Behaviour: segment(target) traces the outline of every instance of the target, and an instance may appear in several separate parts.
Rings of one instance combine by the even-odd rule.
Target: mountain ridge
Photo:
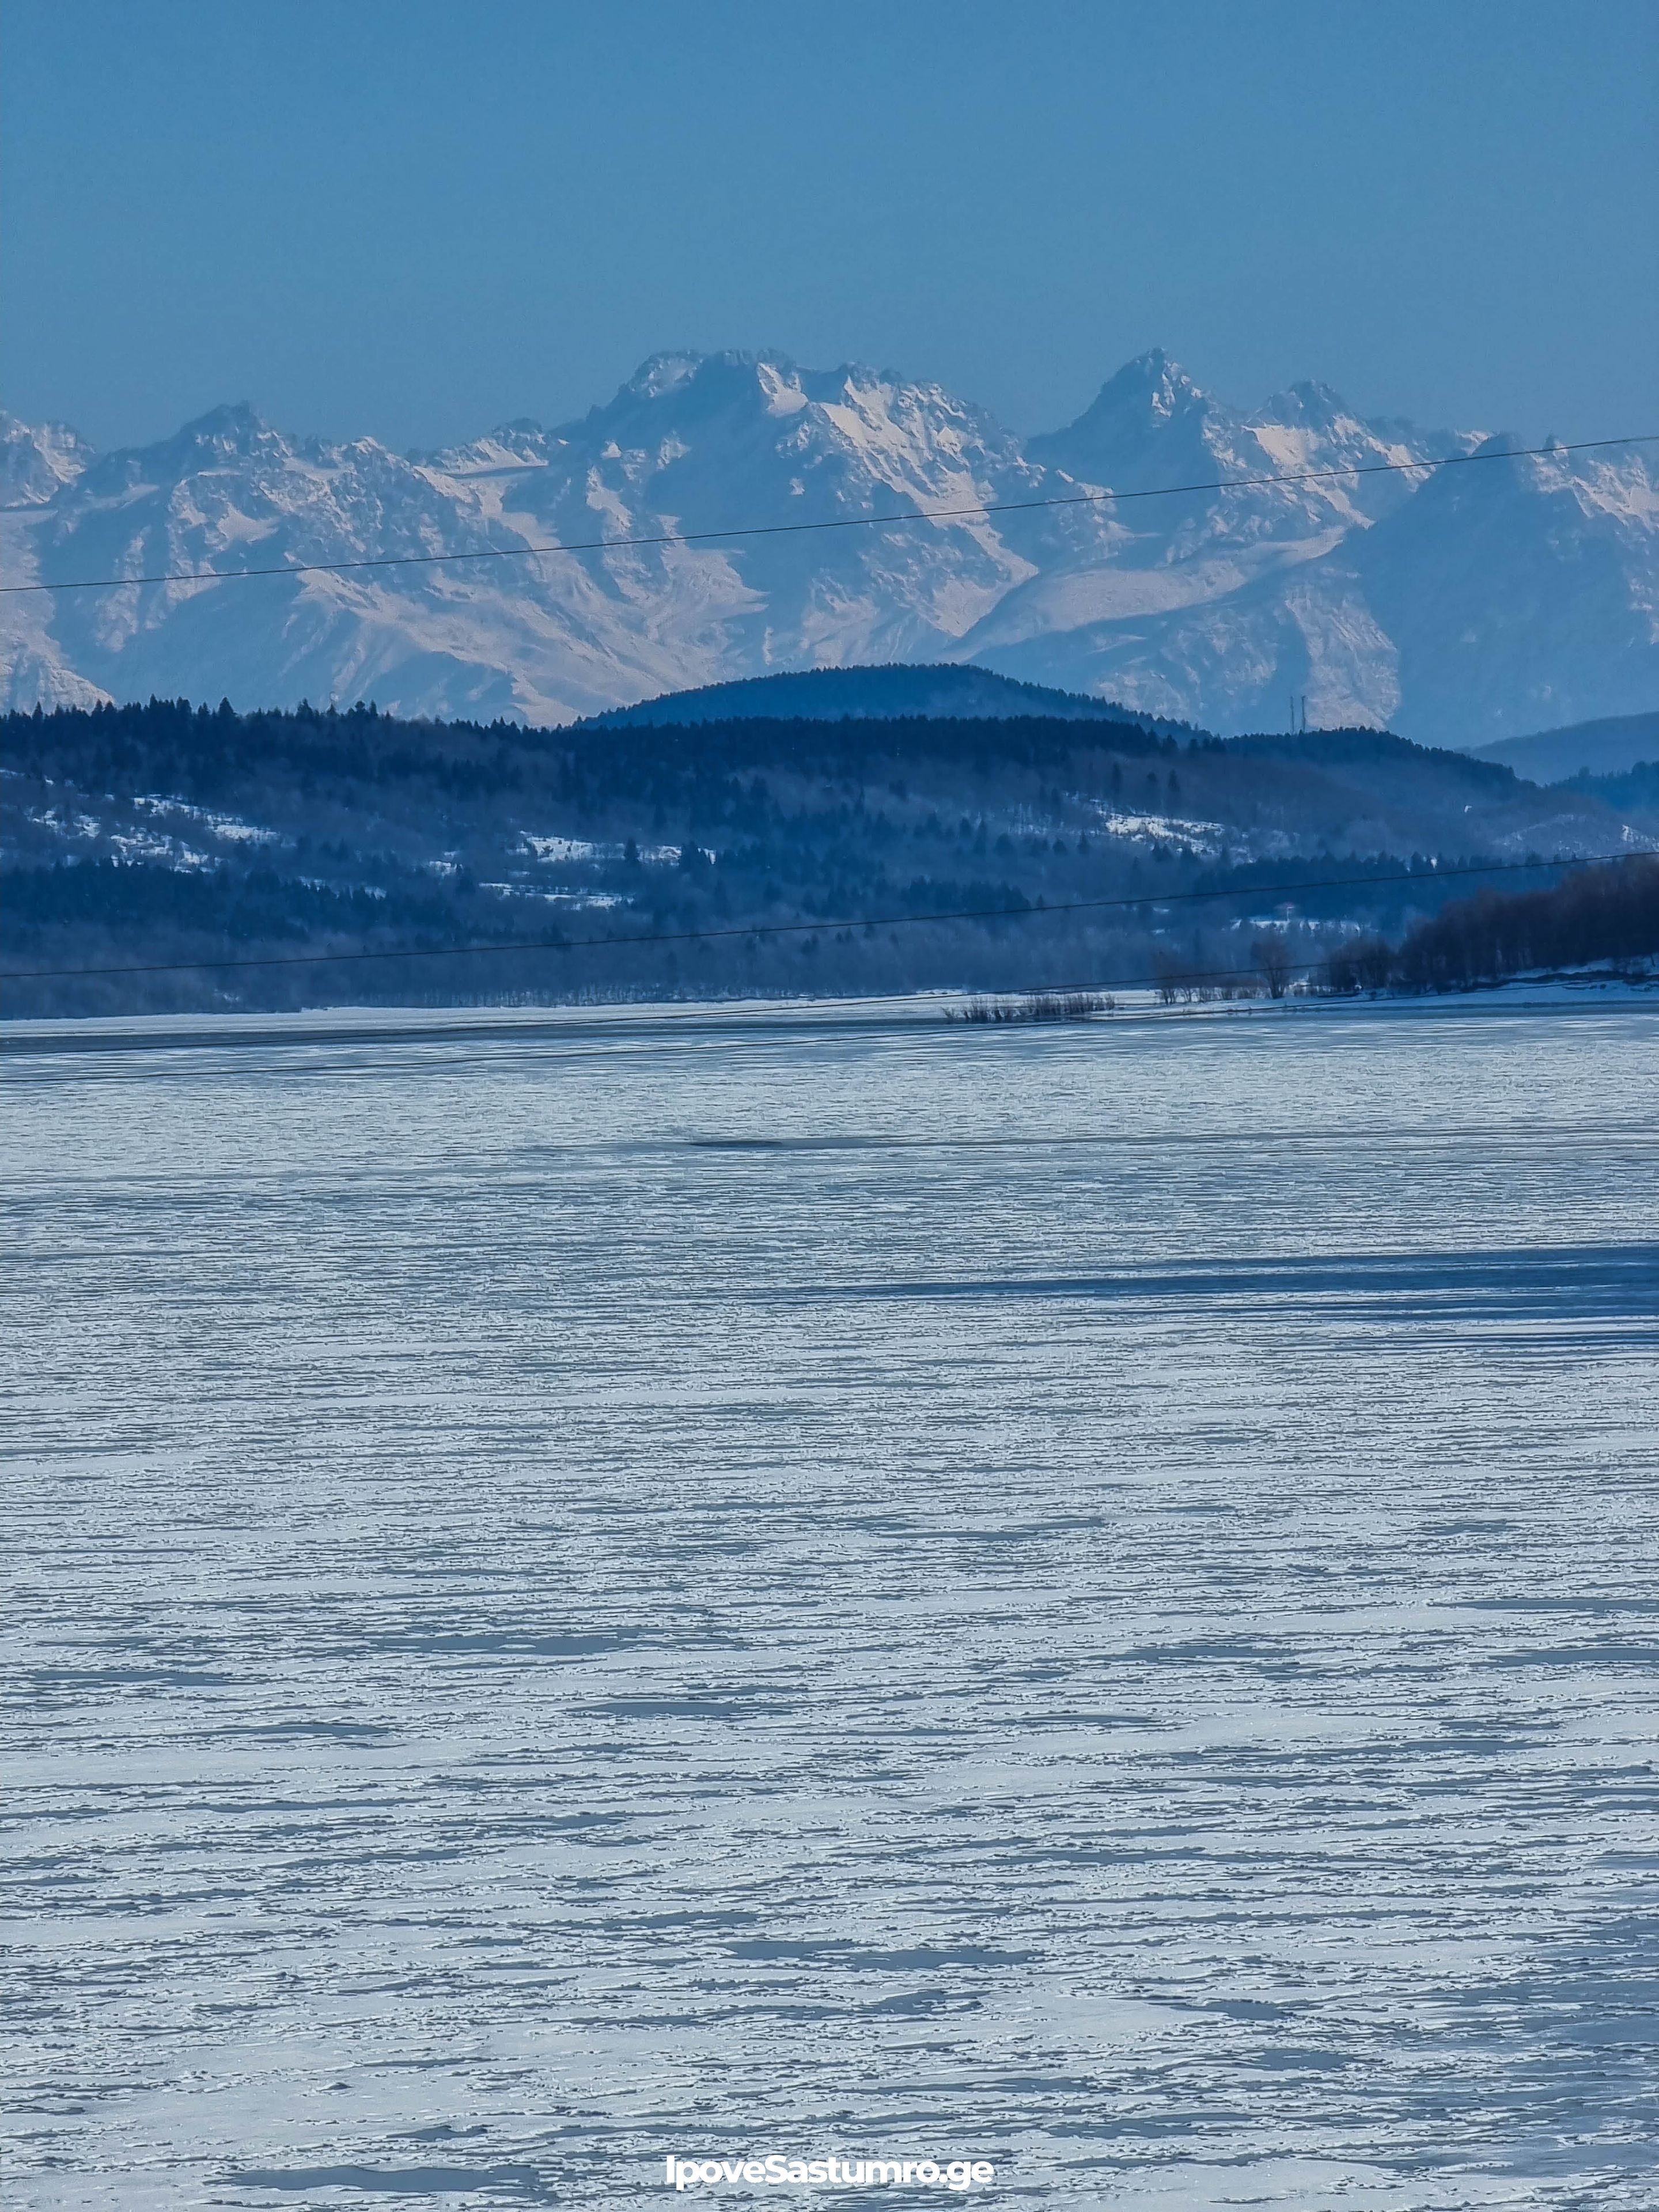
[[[1645,763],[1659,762],[1659,708],[1644,714],[1595,720],[1498,741],[1479,750],[1480,757],[1496,761],[1540,783],[1562,781],[1577,775],[1615,775]]]
[[[400,713],[567,724],[672,692],[810,668],[962,663],[1165,719],[1232,731],[1283,723],[1293,698],[1318,723],[1367,722],[1472,748],[1566,721],[1643,710],[1659,692],[1659,494],[1644,454],[1547,457],[1444,472],[1411,466],[1475,449],[1480,435],[1359,417],[1328,386],[1302,381],[1248,413],[1216,400],[1157,349],[1115,373],[1073,425],[1023,441],[942,386],[851,363],[816,371],[777,351],[702,353],[653,354],[609,400],[550,430],[524,416],[456,447],[399,455],[371,437],[337,441],[289,436],[244,404],[210,410],[154,445],[96,455],[69,429],[0,419],[0,555],[15,582],[478,553],[513,557],[262,580],[9,595],[0,612],[0,703],[20,707],[185,691],[257,705],[371,697]],[[1382,463],[1392,472],[1111,503],[1080,495]],[[690,536],[701,542],[536,556],[538,544]],[[1510,488],[1428,495],[1437,484],[1514,473]],[[989,506],[1023,511],[927,520],[928,510]],[[911,517],[902,528],[864,527],[872,514]]]

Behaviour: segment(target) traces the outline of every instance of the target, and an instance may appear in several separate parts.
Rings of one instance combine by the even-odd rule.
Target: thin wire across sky
[[[1417,473],[1478,463],[1540,458],[1659,442],[1659,432],[1524,448],[1494,449],[1403,462],[1364,464],[1124,491],[1094,489],[1042,499],[969,503],[898,514],[842,517],[789,523],[759,523],[708,530],[444,552],[361,556],[347,560],[283,563],[229,570],[203,569],[162,571],[144,574],[0,585],[0,595],[242,580],[260,578],[445,565],[471,561],[496,561],[694,544],[854,529],[904,529],[931,523],[1074,507],[1112,504],[1209,492],[1227,492],[1389,473]]]

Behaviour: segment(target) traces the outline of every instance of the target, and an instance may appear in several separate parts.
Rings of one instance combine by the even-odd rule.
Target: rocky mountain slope
[[[8,583],[135,579],[180,569],[230,572],[317,562],[400,562],[325,574],[13,593],[0,600],[0,703],[25,707],[166,695],[262,706],[371,698],[401,714],[564,723],[672,691],[769,672],[884,662],[961,662],[1226,732],[1285,726],[1293,696],[1316,726],[1389,725],[1421,740],[1475,746],[1565,720],[1642,711],[1659,695],[1659,504],[1647,449],[1489,461],[1451,471],[1330,477],[1218,492],[1215,480],[1415,462],[1475,451],[1480,436],[1359,418],[1326,387],[1301,384],[1248,416],[1222,404],[1156,351],[1123,368],[1071,428],[1024,442],[944,388],[854,367],[813,372],[776,355],[656,356],[605,406],[553,431],[524,421],[441,453],[400,456],[370,438],[337,444],[285,435],[245,408],[222,408],[152,447],[95,455],[69,429],[0,420],[0,555]],[[690,536],[700,541],[533,555],[526,547]],[[918,520],[927,510],[1001,508]]]

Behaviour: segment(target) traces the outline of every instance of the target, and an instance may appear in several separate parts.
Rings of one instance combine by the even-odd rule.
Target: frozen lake
[[[662,2200],[665,2152],[989,2157],[1001,2201],[1156,2211],[1650,2207],[1659,2200],[1659,1011],[1466,1008],[1133,1019],[1054,1030],[687,1022],[462,1023],[398,1039],[343,1021],[242,1026],[243,1042],[9,1054],[6,1063],[8,2070],[4,2197],[9,2208],[629,2206]]]

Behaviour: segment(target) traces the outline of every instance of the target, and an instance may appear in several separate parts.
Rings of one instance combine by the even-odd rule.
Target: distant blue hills
[[[1544,784],[1580,775],[1613,775],[1631,770],[1641,763],[1659,762],[1659,710],[1642,714],[1587,721],[1504,739],[1479,749],[1479,757],[1501,763],[1522,776]]]

